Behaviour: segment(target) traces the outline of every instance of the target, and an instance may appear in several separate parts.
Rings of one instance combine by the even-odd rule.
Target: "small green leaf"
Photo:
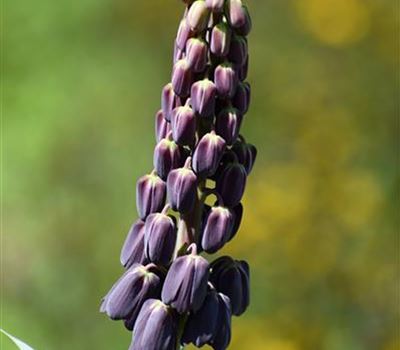
[[[34,349],[27,345],[27,344],[20,340],[8,333],[4,330],[0,328],[0,332],[1,332],[14,342],[17,347],[21,350],[34,350]]]

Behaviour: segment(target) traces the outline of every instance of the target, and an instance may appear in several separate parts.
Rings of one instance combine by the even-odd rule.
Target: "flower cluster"
[[[200,255],[203,251],[210,254],[218,251],[236,235],[242,219],[243,209],[241,202],[248,176],[252,169],[257,152],[254,146],[246,142],[240,131],[250,100],[250,85],[245,81],[248,69],[248,45],[246,37],[251,28],[251,20],[247,9],[240,0],[185,0],[186,10],[176,36],[171,82],[162,89],[161,108],[156,115],[156,146],[154,152],[154,171],[138,179],[136,196],[139,219],[132,225],[121,252],[121,262],[126,271],[104,298],[100,309],[112,319],[124,320],[125,326],[134,332],[130,350],[173,350],[190,343],[198,347],[208,344],[216,350],[227,349],[231,336],[231,315],[242,315],[249,304],[249,265],[224,255],[210,263]],[[212,206],[205,203],[209,196],[216,198]]]

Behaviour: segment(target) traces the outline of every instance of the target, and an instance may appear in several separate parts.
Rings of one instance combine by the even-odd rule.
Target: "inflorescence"
[[[191,343],[198,347],[208,344],[216,350],[226,350],[231,340],[231,316],[244,313],[249,304],[249,265],[225,255],[210,263],[200,255],[203,251],[210,254],[218,251],[236,235],[242,219],[243,209],[241,202],[247,179],[255,162],[257,151],[240,133],[240,128],[249,107],[250,97],[250,86],[246,81],[249,60],[247,36],[251,28],[251,20],[247,9],[240,0],[184,0],[186,10],[180,23],[175,43],[171,82],[162,89],[161,109],[156,115],[156,146],[154,152],[154,171],[138,179],[136,193],[137,208],[139,218],[132,226],[123,246],[120,259],[126,271],[102,300],[101,310],[114,320],[123,320],[126,328],[134,332],[129,350],[174,350]],[[213,206],[208,205],[210,198],[216,198]]]

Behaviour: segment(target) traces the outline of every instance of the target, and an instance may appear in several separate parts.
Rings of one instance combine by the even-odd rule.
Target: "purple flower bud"
[[[251,89],[249,84],[245,83],[239,82],[236,92],[232,100],[232,102],[233,106],[239,110],[242,114],[243,115],[247,113],[250,103]]]
[[[225,205],[229,207],[234,207],[240,202],[244,192],[246,183],[247,174],[245,169],[242,164],[236,163],[228,164],[216,181],[216,190],[220,195]]]
[[[237,141],[232,148],[232,150],[236,155],[238,159],[238,160],[244,167],[246,171],[246,172],[248,176],[251,172],[256,160],[257,154],[257,150],[255,146],[251,144],[248,144],[243,141]]]
[[[250,16],[247,7],[243,5],[241,0],[227,0],[226,5],[225,14],[229,23],[235,30],[239,34],[244,36],[248,35],[251,30],[252,25]]]
[[[206,0],[206,4],[207,8],[208,8],[212,11],[216,13],[219,13],[223,11],[224,4],[225,0]]]
[[[215,55],[219,57],[224,57],[228,54],[230,46],[231,38],[231,32],[229,27],[225,22],[221,22],[214,26],[211,32],[210,51]]]
[[[144,304],[138,316],[133,332],[132,342],[128,350],[175,350],[176,346],[178,327],[178,318],[173,309],[164,304],[160,300],[152,299],[148,299]]]
[[[186,59],[182,59],[177,61],[174,65],[172,76],[172,86],[174,91],[177,95],[181,97],[185,97],[189,95],[192,81],[192,74],[189,63]]]
[[[207,63],[207,45],[205,41],[197,38],[193,38],[188,40],[186,48],[186,58],[189,65],[193,72],[197,73],[202,72],[205,70]]]
[[[240,202],[239,204],[232,208],[232,209],[234,216],[234,222],[230,238],[229,237],[229,241],[233,239],[237,233],[240,227],[243,215],[243,206]]]
[[[192,166],[196,174],[200,177],[206,177],[210,176],[214,174],[218,166],[225,149],[226,144],[223,138],[222,138],[213,131],[204,135],[199,142],[194,152],[193,157]]]
[[[155,124],[156,139],[158,143],[161,139],[166,138],[171,130],[170,125],[171,124],[165,120],[164,114],[162,110],[160,110],[156,113]]]
[[[216,333],[213,339],[210,343],[214,350],[226,350],[228,347],[231,340],[231,315],[232,317],[231,304],[229,298],[225,295],[221,293],[218,293],[218,313],[217,326]]]
[[[231,64],[225,63],[226,64],[221,64],[216,67],[214,74],[214,80],[217,90],[219,96],[223,98],[232,98],[236,90],[238,84],[238,80],[236,72]]]
[[[194,144],[195,139],[196,127],[196,119],[194,111],[187,105],[175,108],[172,113],[171,124],[172,132],[172,136],[175,142],[180,145],[186,145],[190,146]]]
[[[222,206],[217,206],[212,208],[207,217],[205,222],[203,231],[201,244],[203,249],[208,253],[215,253],[224,246],[231,236],[234,222],[234,216],[230,210]]]
[[[201,347],[210,342],[214,339],[219,324],[217,324],[219,311],[219,302],[218,293],[214,290],[209,290],[201,308],[195,313],[190,314],[186,323],[185,326],[182,338],[182,343],[185,344],[193,343],[197,347]]]
[[[198,0],[193,3],[188,12],[187,16],[187,20],[192,30],[197,33],[202,32],[207,26],[210,15],[210,11],[206,6],[205,2],[202,0]]]
[[[137,314],[145,301],[149,298],[158,297],[160,294],[162,281],[154,268],[153,263],[145,267],[141,265],[134,265],[124,273],[122,277],[117,281],[103,300],[100,311],[105,313],[112,319],[116,320],[129,318]]]
[[[190,255],[178,257],[172,264],[168,272],[162,291],[162,298],[163,302],[172,306],[180,313],[199,310],[203,303],[207,293],[207,286],[209,275],[209,264],[206,259],[196,254],[195,247]]]
[[[232,63],[237,66],[242,66],[245,64],[247,56],[248,56],[248,48],[247,39],[244,37],[239,36],[235,35],[232,39],[230,45],[228,56],[228,60]]]
[[[160,212],[163,208],[165,204],[166,194],[166,185],[164,181],[155,174],[150,174],[142,176],[137,182],[136,193],[136,203],[139,216],[143,221],[150,213]]]
[[[202,117],[210,117],[214,115],[215,106],[216,88],[215,84],[211,81],[207,79],[204,79],[193,84],[191,90],[191,102],[193,110],[197,113]]]
[[[213,176],[209,177],[212,179],[216,181],[218,178],[222,173],[224,171],[228,164],[232,163],[237,162],[237,158],[236,154],[232,151],[230,150],[226,150],[223,155],[216,171]]]
[[[164,117],[167,121],[171,121],[172,110],[177,107],[181,105],[180,97],[176,95],[174,91],[171,83],[169,83],[163,88],[162,93],[161,99],[162,109],[164,116]]]
[[[175,43],[174,47],[173,58],[173,63],[175,66],[176,62],[177,62],[185,57],[185,52],[178,47],[176,43]]]
[[[193,171],[189,168],[185,167],[171,171],[168,177],[167,184],[168,194],[168,198],[172,209],[182,214],[186,214],[192,210],[196,201],[197,195],[197,178]]]
[[[145,223],[144,244],[146,257],[152,262],[158,264],[167,265],[170,261],[175,247],[177,231],[174,217],[166,215],[162,213],[156,213],[148,216]]]
[[[249,60],[249,56],[247,56],[246,59],[245,63],[241,66],[236,67],[237,76],[240,81],[243,81],[247,79],[248,73]]]
[[[188,22],[186,18],[183,18],[180,23],[177,34],[176,40],[176,44],[179,49],[183,51],[185,50],[188,39],[192,37],[193,33]]]
[[[155,169],[157,173],[161,178],[161,179],[166,180],[168,175],[170,171],[183,165],[185,160],[185,153],[183,149],[171,140],[164,138],[157,144],[154,152],[154,156],[153,160]]]
[[[221,111],[221,112],[216,119],[216,126],[215,126],[217,134],[221,136],[225,140],[227,145],[232,145],[236,140],[239,134],[240,129],[243,117],[239,110],[235,108],[231,108]]]
[[[120,259],[121,263],[126,269],[130,268],[134,263],[143,264],[147,261],[144,254],[144,222],[141,220],[137,220],[131,227],[129,231],[120,254]]]
[[[211,271],[210,280],[211,282],[219,292],[225,294],[230,300],[233,314],[238,316],[244,313],[249,304],[249,265],[244,261],[236,261],[227,256],[223,256],[214,261],[211,265],[212,270]]]

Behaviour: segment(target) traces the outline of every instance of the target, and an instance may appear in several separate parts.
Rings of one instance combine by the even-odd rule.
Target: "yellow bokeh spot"
[[[299,19],[307,30],[316,38],[324,43],[334,47],[342,47],[356,42],[363,38],[369,29],[370,19],[369,9],[364,1],[360,0],[295,0],[295,5]]]

